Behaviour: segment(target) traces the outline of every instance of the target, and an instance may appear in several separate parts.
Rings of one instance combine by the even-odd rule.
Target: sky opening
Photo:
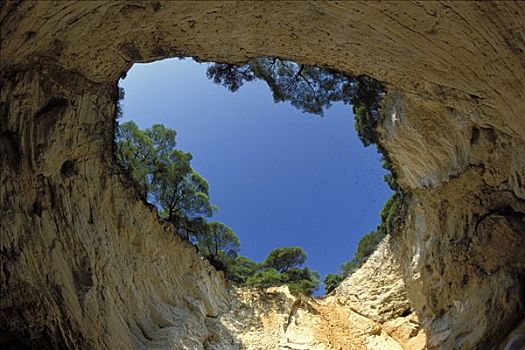
[[[299,111],[288,103],[274,103],[270,89],[263,81],[248,82],[234,94],[206,78],[207,63],[198,63],[190,59],[170,59],[146,64],[135,64],[120,83],[125,91],[120,122],[132,120],[142,129],[161,123],[177,131],[177,148],[193,154],[192,166],[209,182],[211,202],[221,208],[212,219],[221,221],[232,228],[241,241],[240,254],[261,262],[270,250],[284,246],[301,246],[307,253],[307,266],[321,274],[321,282],[327,273],[338,272],[340,264],[351,259],[360,238],[377,227],[380,222],[379,214],[385,202],[393,193],[383,179],[387,171],[381,167],[380,155],[374,145],[364,148],[354,129],[354,119],[351,106],[336,103],[321,117]],[[324,293],[322,286],[316,295]]]

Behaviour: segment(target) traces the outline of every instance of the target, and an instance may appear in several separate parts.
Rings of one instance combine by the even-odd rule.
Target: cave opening
[[[209,346],[209,341],[225,339],[213,324],[226,297],[220,277],[124,186],[111,157],[116,80],[136,62],[146,62],[181,54],[236,63],[263,53],[326,65],[345,72],[365,72],[387,83],[392,104],[384,112],[393,118],[380,125],[385,148],[391,152],[400,181],[409,193],[406,225],[393,246],[404,284],[398,295],[407,297],[420,319],[409,324],[424,328],[429,341],[417,348],[476,349],[518,347],[523,338],[523,222],[516,212],[524,212],[523,33],[524,8],[520,2],[2,2],[2,94],[0,94],[2,164],[2,344],[32,348],[155,348],[162,341],[167,347],[225,349],[225,346]],[[362,290],[348,296],[358,295],[362,302],[355,308],[360,314],[375,315],[398,307],[391,290],[370,286],[367,300]],[[268,330],[267,338],[288,335],[295,322],[283,317],[289,327],[287,334]],[[370,280],[379,280],[391,271],[372,271]],[[395,333],[413,335],[418,330],[410,328]],[[367,337],[375,339],[379,330],[373,327]],[[244,337],[249,327],[232,332]],[[396,320],[388,313],[383,320]]]
[[[158,208],[160,216],[175,223],[179,232],[231,280],[238,284],[263,285],[284,284],[287,267],[267,266],[270,250],[283,247],[301,247],[306,253],[307,261],[298,256],[293,267],[318,272],[319,288],[314,288],[313,283],[298,288],[318,296],[330,291],[365,261],[388,231],[384,216],[398,196],[387,159],[378,148],[374,128],[380,113],[380,102],[383,90],[379,83],[367,77],[350,77],[323,67],[309,66],[278,58],[262,57],[243,64],[235,65],[174,58],[143,64],[135,64],[119,82],[120,100],[118,104],[117,153],[121,152],[124,141],[128,159],[118,155],[117,159],[137,182],[143,182],[139,194]],[[163,191],[176,191],[166,183],[182,183],[181,178],[173,177],[155,184],[155,165],[165,154],[156,160],[142,163],[139,169],[136,157],[130,162],[129,155],[150,142],[160,145],[154,124],[165,126],[164,132],[174,130],[171,141],[177,152],[175,159],[191,153],[187,166],[207,180],[204,192],[213,207],[180,204],[188,188],[195,194],[203,190],[196,182],[184,180],[188,187],[180,188],[179,216],[172,214]],[[223,223],[222,232],[229,228],[240,241],[240,246],[223,235],[222,255],[211,253],[218,245],[206,245],[204,223]],[[184,166],[179,165],[174,166],[182,174]],[[362,115],[360,123],[356,111]]]

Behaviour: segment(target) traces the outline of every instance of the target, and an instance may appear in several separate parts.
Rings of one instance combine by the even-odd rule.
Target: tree
[[[208,195],[209,189],[208,182],[191,167],[192,154],[176,149],[176,132],[159,124],[155,124],[144,132],[151,141],[153,150],[152,179],[152,193],[162,208],[168,220],[177,224],[185,218],[211,217],[213,209]]]
[[[206,74],[208,78],[212,80],[216,84],[222,85],[228,88],[231,92],[235,92],[246,82],[252,81],[256,78],[252,70],[250,65],[236,65],[220,63],[215,63],[208,67]]]
[[[238,256],[240,245],[239,239],[229,227],[220,222],[207,222],[207,218],[212,216],[214,208],[211,204],[208,194],[209,188],[207,181],[190,166],[192,158],[191,154],[176,149],[176,132],[159,124],[154,125],[150,128],[141,131],[134,122],[126,122],[118,126],[116,141],[117,149],[117,158],[124,169],[128,171],[143,197],[152,202],[158,209],[160,216],[176,226],[178,234],[184,237],[190,242],[197,245],[198,250],[218,270],[224,271],[226,278],[238,283],[244,283],[248,285],[266,287],[288,284],[292,291],[310,294],[317,288],[319,275],[306,268],[299,268],[306,260],[306,253],[300,247],[286,247],[276,249],[270,252],[263,264],[258,264],[247,258]]]
[[[221,252],[235,259],[240,248],[240,243],[238,238],[234,232],[227,226],[223,223],[219,222],[210,222],[202,235],[198,237],[198,241],[197,245],[202,255],[218,260],[220,260],[220,256]]]
[[[319,286],[319,274],[310,270],[308,267],[303,268],[291,267],[282,273],[282,277],[281,278],[284,283],[288,285],[290,291],[295,292],[302,293],[307,295],[311,295]]]
[[[224,86],[234,93],[245,83],[255,80],[264,80],[271,90],[275,102],[289,101],[292,105],[303,112],[322,116],[325,109],[330,108],[333,103],[340,102],[353,105],[356,131],[365,146],[378,142],[376,130],[379,114],[379,102],[382,91],[381,85],[375,80],[363,75],[355,77],[344,74],[331,69],[297,63],[277,58],[265,57],[257,57],[242,65],[219,63],[211,64],[207,71],[207,75],[213,82]]]
[[[124,88],[120,87],[118,87],[116,99],[116,118],[117,120],[122,117],[123,113],[122,112],[122,105],[121,101],[125,98],[125,92]]]
[[[405,208],[403,204],[403,192],[397,192],[388,199],[381,211],[381,221],[380,228],[384,233],[385,235],[393,233],[397,228],[401,226],[403,219],[405,215],[404,210]]]
[[[286,272],[282,273],[273,268],[264,268],[264,269],[257,271],[246,279],[246,285],[254,287],[260,287],[265,288],[286,285],[288,286],[291,292],[300,293],[310,295],[319,287],[319,274],[307,268],[302,269],[296,268],[292,268]]]
[[[237,256],[231,263],[227,271],[226,278],[231,281],[242,284],[244,284],[250,276],[254,275],[260,268],[260,264],[246,257],[242,256]]]
[[[343,275],[339,274],[327,274],[324,279],[325,287],[325,294],[329,294],[330,293],[343,281],[345,277]]]
[[[336,275],[330,274],[328,280],[333,287],[366,261],[386,234],[391,234],[402,222],[404,214],[403,193],[396,180],[396,174],[393,168],[391,160],[385,150],[378,142],[377,124],[380,117],[380,104],[383,88],[379,82],[367,76],[349,76],[331,69],[301,64],[277,58],[265,57],[260,57],[239,65],[219,63],[211,65],[208,69],[207,75],[213,82],[224,86],[233,92],[237,91],[244,83],[256,80],[262,80],[269,86],[275,102],[281,102],[288,101],[295,107],[304,112],[322,116],[325,109],[329,109],[333,102],[340,102],[352,105],[354,116],[354,126],[359,138],[366,147],[372,144],[377,144],[378,150],[383,156],[383,167],[391,173],[385,175],[385,180],[396,193],[386,204],[381,214],[381,223],[376,230],[369,233],[362,238],[352,259],[342,265],[342,272]],[[282,273],[294,265],[280,265],[281,258],[272,256],[264,264]]]
[[[354,116],[354,126],[358,136],[364,145],[366,147],[372,144],[376,144],[378,140],[378,136],[376,130],[379,117],[379,103],[382,89],[377,81],[366,76],[360,76],[356,78],[356,88],[351,100]]]
[[[140,130],[136,124],[132,122],[127,122],[118,126],[116,133],[117,145],[117,159],[122,166],[130,175],[134,181],[141,195],[146,197],[151,188],[151,171],[154,154],[151,141],[144,132]]]
[[[248,286],[265,288],[275,286],[288,285],[289,289],[294,292],[310,295],[319,287],[319,274],[306,267],[302,268],[298,267],[306,262],[306,255],[302,249],[298,247],[285,247],[272,250],[268,255],[264,262],[259,264],[245,257],[239,257],[235,258],[226,275],[231,280]]]
[[[272,268],[265,268],[265,269],[255,272],[252,276],[248,277],[247,282],[246,280],[246,285],[254,287],[261,287],[266,288],[274,286],[279,286],[283,284],[282,278],[282,274],[278,271]]]
[[[236,282],[254,286],[268,287],[288,284],[291,291],[311,294],[318,286],[319,275],[306,268],[298,268],[307,261],[305,252],[300,247],[283,247],[271,251],[262,265],[258,264],[247,258],[238,256],[240,245],[239,239],[229,227],[220,222],[207,222],[206,218],[212,216],[214,207],[210,203],[208,182],[189,165],[192,159],[191,154],[176,149],[176,132],[159,124],[154,125],[150,128],[141,131],[134,122],[126,122],[118,127],[116,143],[117,147],[117,158],[124,169],[128,171],[143,196],[157,206],[160,216],[175,225],[178,233],[197,246],[198,250],[218,270],[224,271],[226,278]]]
[[[205,179],[196,172],[191,166],[192,154],[176,149],[176,132],[160,124],[156,124],[144,130],[140,130],[136,124],[130,121],[119,125],[116,134],[117,158],[124,169],[128,171],[138,188],[141,195],[155,205],[159,210],[160,215],[176,225],[178,233],[190,240],[204,231],[205,218],[212,216],[214,208],[210,202],[209,195],[209,186]]]
[[[355,261],[355,259],[352,259],[352,260],[345,262],[340,265],[340,268],[342,272],[342,276],[345,278],[354,272],[358,267]]]
[[[376,249],[378,244],[382,241],[385,236],[384,232],[381,230],[376,230],[368,233],[362,237],[358,244],[357,249],[354,255],[354,260],[357,266],[361,266]]]
[[[275,269],[280,272],[284,272],[292,267],[297,267],[305,263],[306,259],[306,255],[303,249],[299,247],[281,247],[273,250],[269,253],[264,262],[264,266]]]
[[[301,64],[277,58],[259,57],[241,65],[236,65],[219,63],[211,65],[208,69],[207,76],[216,83],[224,86],[233,92],[238,90],[244,83],[258,79],[265,81],[270,88],[275,102],[289,101],[295,107],[304,112],[320,115],[335,102],[341,101],[345,103],[350,103],[355,84],[354,79],[336,71],[319,67]]]

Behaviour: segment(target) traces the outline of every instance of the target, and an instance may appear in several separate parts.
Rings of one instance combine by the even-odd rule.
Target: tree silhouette
[[[322,116],[325,110],[331,107],[332,103],[339,102],[352,105],[355,118],[355,127],[359,137],[366,146],[377,142],[376,126],[379,115],[379,102],[382,90],[378,82],[366,76],[353,77],[331,69],[302,64],[277,58],[265,57],[259,57],[240,65],[217,63],[210,65],[207,71],[207,75],[213,82],[224,86],[233,92],[237,91],[244,83],[256,80],[263,80],[270,88],[275,102],[289,102],[296,108],[304,112]]]
[[[116,138],[117,148],[117,158],[122,166],[127,170],[135,182],[142,196],[150,201],[159,208],[160,215],[176,225],[178,234],[185,235],[189,241],[192,235],[201,234],[206,222],[205,218],[212,216],[214,206],[210,203],[208,182],[191,167],[192,154],[176,149],[176,132],[159,124],[154,125],[144,130],[140,130],[136,124],[130,121],[119,125]]]
[[[293,267],[297,267],[304,264],[306,260],[306,254],[302,248],[298,247],[283,247],[274,249],[269,253],[264,262],[264,265],[270,268],[276,269],[278,271],[282,273]]]

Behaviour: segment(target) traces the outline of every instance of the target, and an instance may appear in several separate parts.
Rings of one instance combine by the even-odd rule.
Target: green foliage
[[[306,262],[306,255],[302,249],[298,247],[285,247],[272,250],[262,264],[257,264],[249,259],[242,257],[238,258],[231,268],[230,275],[230,279],[254,287],[267,287],[288,285],[290,291],[310,295],[319,287],[319,274],[307,268],[298,267]]]
[[[213,82],[224,86],[233,92],[237,91],[244,83],[256,80],[262,80],[269,86],[275,102],[289,102],[295,107],[303,112],[320,115],[334,103],[339,102],[352,105],[354,116],[354,126],[358,136],[365,146],[377,143],[379,152],[383,154],[383,167],[392,172],[392,165],[383,148],[378,143],[377,125],[380,117],[380,100],[383,89],[379,82],[367,76],[350,76],[330,69],[296,63],[291,61],[269,57],[258,57],[240,65],[217,63],[210,65],[207,71],[207,75]],[[385,175],[385,180],[394,191],[399,189],[395,180],[395,175]]]
[[[389,186],[395,193],[402,192],[401,188],[398,184],[396,179],[397,177],[395,172],[393,166],[392,162],[386,151],[381,144],[377,144],[378,152],[382,154],[382,167],[390,172],[384,176],[384,180]]]
[[[144,132],[139,129],[132,121],[119,125],[116,133],[117,143],[117,159],[124,169],[130,174],[142,196],[146,198],[151,186],[151,168],[153,153],[151,142]]]
[[[365,146],[368,146],[373,143],[377,143],[377,137],[375,129],[376,125],[376,121],[372,118],[371,114],[367,108],[363,105],[353,106],[354,118],[354,127],[358,135],[358,136]]]
[[[239,239],[231,229],[223,223],[219,222],[211,222],[206,225],[206,229],[202,234],[197,237],[197,246],[201,254],[206,257],[210,257],[216,260],[221,260],[221,252],[231,257],[236,257],[240,247]],[[226,261],[222,262],[226,265]]]
[[[267,267],[257,271],[246,279],[246,285],[254,287],[263,287],[265,288],[275,286],[287,285],[292,292],[300,293],[310,295],[319,287],[319,274],[307,268],[291,268],[283,273],[280,272],[273,268]]]
[[[130,121],[119,125],[116,136],[117,158],[121,165],[131,176],[141,195],[155,205],[158,209],[160,216],[175,225],[178,234],[197,245],[201,253],[218,269],[226,270],[239,251],[240,242],[234,232],[221,222],[207,222],[207,218],[212,216],[214,208],[209,199],[209,187],[207,181],[192,168],[190,163],[192,159],[192,154],[176,149],[176,132],[159,124],[155,124],[150,128],[141,131],[136,124]]]
[[[340,265],[341,270],[343,275],[346,276],[347,276],[353,273],[358,267],[358,265],[354,259],[351,260],[346,262]]]
[[[226,279],[230,276],[230,272],[235,261],[236,256],[236,252],[231,251],[229,252],[220,251],[215,255],[203,255],[217,271],[222,271]],[[203,253],[200,251],[199,249],[199,253]]]
[[[303,268],[291,267],[282,274],[282,279],[289,287],[290,291],[295,292],[311,295],[313,291],[317,289],[319,285],[319,274],[310,270],[308,267]]]
[[[176,132],[159,124],[155,124],[150,128],[141,131],[136,124],[130,121],[119,125],[116,133],[117,159],[125,170],[130,174],[141,195],[155,205],[158,209],[160,216],[175,225],[178,234],[197,245],[199,250],[217,269],[225,271],[231,266],[239,250],[240,244],[238,238],[232,230],[224,224],[219,222],[207,222],[207,218],[212,217],[214,206],[210,203],[208,182],[192,168],[190,163],[192,159],[192,154],[176,149]]]
[[[214,208],[210,202],[209,195],[209,186],[205,179],[196,172],[190,165],[192,158],[191,154],[176,149],[176,132],[159,124],[155,124],[150,128],[141,131],[136,124],[130,121],[119,125],[116,136],[117,150],[117,158],[122,166],[130,174],[137,186],[141,195],[149,200],[159,208],[160,215],[176,225],[178,234],[184,235],[188,240],[197,235],[201,235],[205,229],[205,218],[211,216]]]
[[[191,168],[192,154],[175,149],[176,132],[159,124],[142,131],[131,121],[118,126],[117,135],[117,158],[134,180],[140,193],[158,207],[160,215],[175,225],[179,234],[198,246],[199,250],[217,268],[224,271],[227,278],[237,283],[266,287],[286,284],[294,291],[310,294],[318,287],[319,275],[306,268],[299,268],[306,262],[306,255],[300,247],[279,248],[272,251],[261,265],[247,258],[238,256],[239,240],[230,228],[219,222],[208,223],[206,219],[213,215],[214,206],[210,203],[208,182]],[[339,102],[352,105],[355,118],[354,123],[358,135],[365,146],[378,142],[377,125],[380,113],[379,104],[382,88],[378,82],[365,76],[352,77],[330,69],[300,64],[278,58],[260,57],[241,65],[215,63],[208,68],[207,75],[214,83],[222,85],[235,93],[246,81],[264,80],[271,90],[275,102],[287,101],[303,112],[320,115],[334,103]],[[392,233],[402,220],[402,196],[392,171],[392,164],[382,147],[378,144],[378,149],[383,155],[383,167],[391,171],[384,179],[397,194],[388,201],[381,214],[382,221],[376,230],[365,235],[359,243],[353,259],[341,265],[341,274],[327,274],[325,281],[328,293],[365,261],[385,235]],[[120,89],[117,104],[117,116],[121,115],[120,101],[124,95],[124,91]]]
[[[379,117],[379,100],[382,89],[378,82],[366,76],[359,76],[356,80],[356,86],[355,93],[352,97],[351,102],[353,106],[354,118],[354,126],[358,136],[365,146],[365,147],[377,143],[378,139],[377,131],[376,130]]]
[[[225,277],[236,283],[262,287],[279,286],[287,283],[291,291],[311,294],[318,286],[319,275],[306,268],[298,268],[306,262],[306,253],[300,247],[285,247],[272,250],[263,263],[259,264],[245,257],[239,256],[240,244],[239,239],[229,227],[220,222],[207,222],[207,218],[212,216],[214,208],[209,199],[209,187],[207,181],[191,167],[192,154],[176,149],[176,132],[159,124],[153,125],[150,129],[140,130],[134,122],[126,122],[118,126],[116,137],[117,158],[122,167],[129,173],[142,196],[158,207],[159,215],[176,226],[178,234],[197,246],[198,250],[217,269],[225,272]]]
[[[228,88],[231,92],[235,92],[246,82],[253,81],[255,77],[250,65],[236,65],[220,63],[215,63],[210,66],[207,70],[207,77],[213,81],[216,84],[222,85]]]
[[[399,192],[390,197],[381,211],[381,223],[380,227],[384,234],[389,234],[393,233],[396,228],[401,224],[404,215],[403,208],[402,194],[403,193]]]
[[[354,255],[354,260],[357,266],[361,266],[375,250],[377,246],[382,240],[385,236],[383,230],[377,230],[370,232],[363,236],[359,242],[356,251]]]
[[[352,105],[354,116],[354,126],[358,136],[365,146],[378,143],[378,150],[383,156],[383,167],[391,172],[385,176],[385,181],[396,193],[386,204],[381,213],[381,223],[376,230],[369,233],[362,238],[352,259],[341,265],[341,274],[329,274],[325,279],[328,293],[344,278],[366,261],[386,234],[390,234],[399,226],[403,219],[402,192],[397,183],[391,160],[382,146],[378,142],[377,126],[380,115],[379,103],[383,87],[376,81],[366,76],[352,77],[330,69],[300,64],[278,58],[260,57],[241,65],[223,64],[213,64],[208,68],[207,75],[215,83],[225,86],[232,92],[236,91],[246,82],[257,80],[265,81],[272,92],[275,103],[287,101],[303,112],[320,115],[336,101]],[[297,263],[293,261],[291,252],[283,252],[274,250],[265,261],[265,266],[282,273],[296,265],[301,265],[304,261]],[[263,278],[264,273],[257,276]]]
[[[246,257],[242,256],[237,256],[234,260],[230,262],[226,275],[227,279],[237,283],[242,284],[246,283],[248,278],[256,273],[261,267],[261,265]]]
[[[233,92],[237,91],[244,83],[256,80],[262,80],[267,84],[272,92],[274,101],[279,102],[288,101],[295,107],[303,112],[320,115],[334,103],[339,102],[352,105],[354,116],[354,126],[358,136],[366,147],[372,144],[377,144],[379,152],[383,154],[383,167],[391,172],[385,176],[385,180],[394,191],[400,191],[390,160],[385,151],[378,142],[377,125],[380,118],[380,100],[383,89],[379,82],[367,76],[350,76],[330,69],[301,64],[277,58],[265,57],[258,57],[240,65],[217,63],[210,65],[207,71],[207,75],[213,82],[224,86]]]
[[[247,278],[246,285],[254,287],[263,287],[265,288],[275,286],[279,286],[283,284],[282,275],[280,272],[272,268],[266,268],[256,272],[252,275]]]
[[[341,102],[348,104],[358,105],[368,110],[368,118],[377,117],[378,102],[381,90],[380,86],[376,81],[364,76],[354,77],[326,68],[301,64],[277,58],[265,57],[259,57],[241,65],[219,63],[213,64],[207,69],[207,75],[213,82],[224,86],[233,92],[237,91],[244,83],[258,79],[266,82],[272,92],[275,103],[287,101],[301,111],[318,115],[323,115],[324,110],[329,108],[335,102]],[[375,125],[375,120],[368,121]]]
[[[118,87],[118,92],[116,100],[116,119],[118,119],[122,117],[122,106],[121,101],[124,99],[125,95],[125,91],[122,87]]]
[[[332,292],[344,279],[345,277],[341,274],[327,274],[324,279],[325,287],[325,293],[328,294]]]
[[[284,272],[293,267],[299,266],[305,263],[306,259],[306,255],[303,249],[299,247],[281,247],[273,250],[269,253],[264,262],[264,265],[270,268],[276,269],[280,272]]]

